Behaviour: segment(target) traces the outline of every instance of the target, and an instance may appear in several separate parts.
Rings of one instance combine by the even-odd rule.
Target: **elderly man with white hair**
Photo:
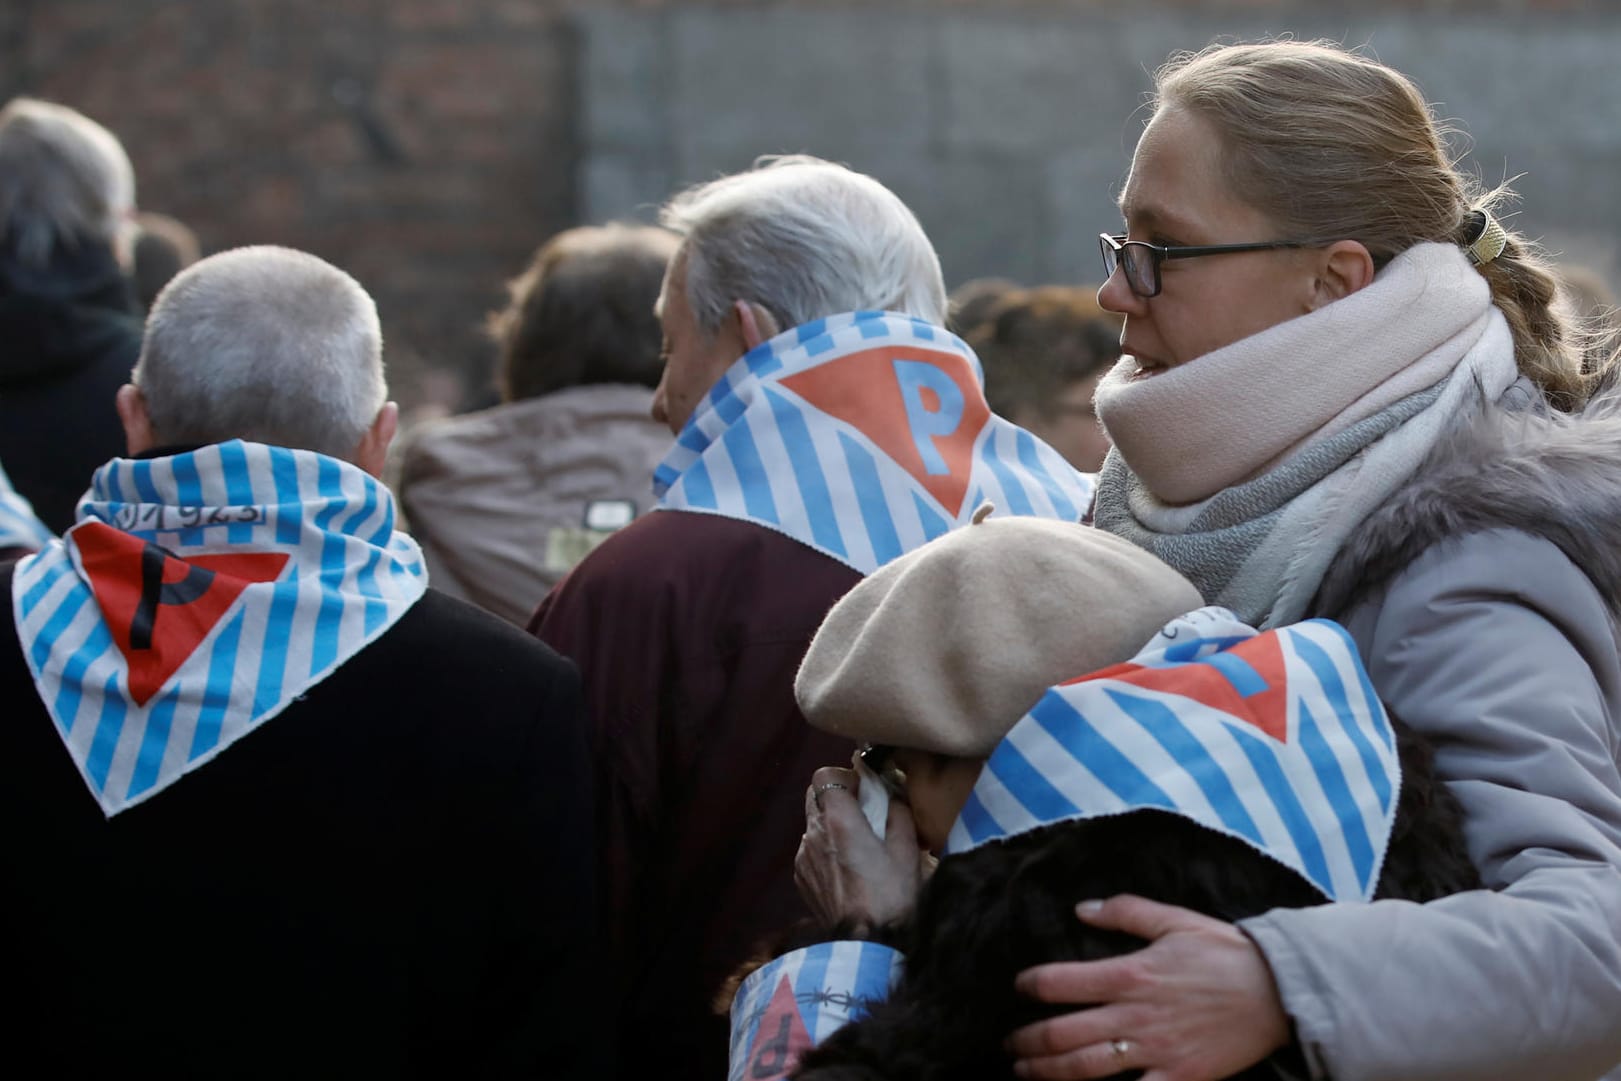
[[[710,1007],[716,990],[761,936],[806,913],[793,885],[792,863],[803,826],[803,789],[816,767],[849,760],[853,745],[807,727],[792,698],[793,675],[822,616],[861,576],[967,520],[983,500],[1012,513],[1076,520],[1089,502],[1091,485],[1045,445],[988,411],[978,359],[943,325],[946,300],[938,258],[911,211],[877,180],[817,159],[793,156],[680,193],[664,209],[661,222],[683,238],[666,276],[660,302],[667,365],[652,408],[678,438],[654,476],[659,508],[608,538],[546,598],[531,625],[541,638],[580,664],[594,726],[603,916],[614,988],[619,1076],[721,1077],[726,1071],[726,1026]]]
[[[0,454],[18,490],[53,531],[66,529],[90,471],[122,448],[122,433],[113,408],[113,393],[128,378],[141,344],[141,323],[124,270],[134,198],[134,174],[123,148],[109,131],[71,108],[34,99],[16,98],[0,110],[0,343]]]
[[[178,276],[156,301],[133,380],[116,398],[130,453],[96,470],[71,530],[0,573],[10,604],[0,622],[0,756],[12,773],[0,792],[0,815],[13,824],[4,887],[13,915],[7,973],[27,991],[11,1014],[18,1058],[85,1074],[117,1071],[186,1076],[594,1076],[590,1015],[578,992],[591,978],[591,804],[578,681],[569,664],[519,630],[427,588],[419,548],[394,528],[394,499],[377,479],[398,412],[386,398],[378,317],[370,298],[349,275],[306,253],[260,246],[215,255]]]

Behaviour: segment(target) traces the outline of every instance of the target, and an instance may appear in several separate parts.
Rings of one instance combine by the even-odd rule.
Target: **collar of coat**
[[[1497,403],[1485,403],[1461,417],[1412,478],[1360,526],[1342,546],[1323,581],[1311,612],[1328,617],[1343,616],[1438,542],[1494,529],[1511,529],[1551,541],[1593,580],[1616,619],[1621,620],[1621,529],[1621,376],[1613,374],[1578,413],[1561,413],[1547,406],[1528,380],[1519,380]]]

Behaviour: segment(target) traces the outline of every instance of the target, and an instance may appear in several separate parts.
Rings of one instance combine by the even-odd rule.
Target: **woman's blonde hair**
[[[1172,57],[1156,74],[1156,109],[1178,106],[1212,124],[1222,139],[1225,177],[1238,197],[1270,216],[1287,235],[1325,241],[1353,238],[1367,247],[1378,269],[1409,247],[1425,241],[1464,244],[1472,240],[1472,209],[1495,210],[1514,195],[1506,186],[1490,191],[1457,169],[1444,141],[1450,130],[1438,124],[1416,85],[1395,70],[1327,42],[1272,41],[1216,46]],[[1535,244],[1510,230],[1503,253],[1478,267],[1512,330],[1520,372],[1537,384],[1550,404],[1565,411],[1581,407],[1598,375],[1582,373],[1582,335],[1576,323],[1555,307],[1557,280]]]

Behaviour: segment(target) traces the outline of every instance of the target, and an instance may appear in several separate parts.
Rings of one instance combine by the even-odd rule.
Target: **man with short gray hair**
[[[987,499],[1008,513],[1077,519],[1087,506],[1091,486],[1050,449],[988,411],[973,353],[943,327],[946,299],[938,258],[910,209],[876,180],[823,160],[792,156],[683,192],[665,207],[661,222],[684,238],[665,276],[659,304],[667,363],[652,409],[678,439],[654,476],[659,509],[608,538],[549,595],[531,624],[541,638],[580,664],[594,727],[603,910],[615,996],[619,1076],[720,1077],[727,1071],[726,1025],[709,1007],[718,987],[761,937],[806,914],[793,885],[792,860],[803,829],[803,789],[816,767],[848,761],[853,746],[807,727],[793,700],[793,675],[822,616],[862,575],[962,523]],[[912,824],[891,819],[891,834],[903,841]]]
[[[134,175],[124,150],[111,132],[71,108],[34,99],[16,98],[0,110],[0,343],[0,455],[18,489],[52,530],[61,531],[72,523],[74,505],[91,470],[121,449],[123,437],[113,410],[113,392],[127,379],[140,345],[141,324],[125,274],[128,225],[134,202]]]
[[[221,253],[182,272],[157,298],[134,379],[116,397],[130,453],[96,470],[71,530],[13,565],[0,565],[0,700],[8,704],[0,751],[13,776],[0,790],[0,815],[17,824],[4,889],[17,913],[8,971],[31,990],[14,1021],[23,1061],[55,1061],[70,1047],[75,1074],[119,1070],[190,1076],[595,1076],[591,1015],[579,992],[592,978],[591,800],[577,677],[566,662],[513,627],[427,588],[420,550],[394,527],[394,499],[378,480],[398,413],[387,397],[376,308],[355,279],[314,255],[262,246]]]

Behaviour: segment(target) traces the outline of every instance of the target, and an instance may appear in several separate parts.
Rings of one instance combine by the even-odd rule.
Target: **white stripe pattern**
[[[980,503],[989,500],[1001,513],[1079,520],[1091,503],[1093,483],[1042,441],[989,411],[983,400],[981,364],[966,343],[942,328],[896,313],[853,311],[791,329],[740,358],[698,406],[654,477],[661,508],[705,512],[746,520],[777,530],[865,573],[967,521]],[[839,369],[841,385],[859,388],[840,395],[842,417],[793,389],[794,378],[863,354],[871,362],[857,370]],[[903,463],[879,444],[887,440],[912,462]],[[908,364],[921,383],[905,382],[900,370]],[[962,492],[961,499],[939,497],[930,488]],[[951,461],[941,454],[950,442]]]
[[[49,542],[54,535],[36,516],[29,501],[15,490],[2,466],[0,466],[0,550],[13,548],[36,549]]]
[[[426,574],[420,551],[412,540],[394,531],[393,498],[384,486],[350,463],[304,451],[233,441],[170,457],[142,460],[115,459],[98,471],[68,534],[17,564],[11,594],[18,633],[40,695],[92,794],[109,817],[161,791],[279,712],[393,625],[425,593]],[[128,617],[117,632],[103,607],[116,590],[145,596],[136,575],[91,574],[84,545],[122,536],[144,558],[155,544],[171,562],[211,556],[285,555],[287,562],[273,580],[248,583],[189,652],[143,699],[133,686],[131,656],[118,641],[133,639]],[[163,638],[166,601],[152,607],[153,638]]]
[[[750,974],[740,986],[730,1010],[731,1035],[728,1081],[755,1081],[760,1076],[747,1068],[755,1056],[757,1040],[780,1038],[780,1021],[767,1033],[761,1028],[784,981],[791,990],[799,1019],[812,1046],[818,1045],[841,1026],[866,1014],[868,1004],[886,999],[902,975],[904,959],[899,952],[877,943],[861,941],[834,941],[803,948],[777,958]],[[782,1060],[782,1077],[791,1071],[796,1062]]]
[[[1393,732],[1347,632],[1327,620],[1314,620],[1258,634],[1224,609],[1207,608],[1172,622],[1129,663],[1067,685],[1055,686],[1016,724],[992,755],[948,838],[946,853],[956,853],[1058,822],[1107,816],[1148,808],[1168,810],[1244,842],[1302,875],[1332,900],[1370,900],[1376,890],[1396,811],[1401,779]],[[1229,710],[1238,701],[1266,716],[1241,716]],[[1277,726],[1281,741],[1257,725]]]

